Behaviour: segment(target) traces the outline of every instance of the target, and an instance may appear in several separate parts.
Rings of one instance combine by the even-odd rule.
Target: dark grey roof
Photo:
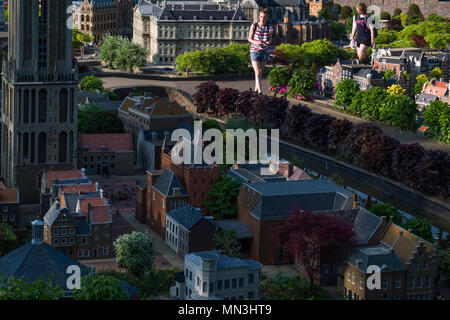
[[[197,224],[203,217],[201,213],[197,212],[195,207],[183,206],[166,213],[167,216],[174,220],[183,227],[187,230],[189,230]]]
[[[367,243],[370,239],[374,233],[382,223],[381,218],[363,208],[359,208],[359,211],[352,228],[355,232],[358,238],[358,243],[363,244]]]
[[[188,195],[188,194],[179,180],[173,172],[167,169],[166,169],[157,180],[153,185],[153,187],[167,197],[174,196],[179,196]],[[181,193],[175,194],[174,193],[174,188],[179,188],[180,192]]]
[[[142,190],[144,190],[147,186],[147,179],[145,178],[136,186]]]
[[[184,129],[188,130],[191,135],[191,138],[194,134],[194,125],[190,124],[183,121],[178,123],[176,128],[171,129],[157,130],[142,130],[143,134],[146,141],[152,141],[155,137],[157,141],[158,140],[163,140],[166,132],[167,134],[166,139],[166,143],[176,144],[175,143],[177,142],[173,142],[170,140],[170,136],[173,131],[177,129]],[[154,136],[155,132],[156,134],[154,138]]]
[[[77,220],[75,221],[77,233],[77,236],[84,235],[91,235],[91,229],[89,224],[88,224],[87,220],[83,219],[84,220]]]
[[[63,208],[61,207],[57,208],[57,204],[58,203],[54,202],[46,213],[44,217],[44,222],[50,226],[52,226],[58,217],[60,213]]]
[[[437,96],[432,95],[424,93],[422,93],[418,95],[416,99],[416,103],[429,104],[431,102],[435,101],[437,98]]]
[[[354,76],[359,77],[367,78],[367,75],[370,74],[372,75],[372,79],[375,80],[379,79],[383,79],[383,78],[380,74],[380,73],[375,70],[366,68],[363,68],[354,74]]]
[[[38,280],[41,276],[45,278],[54,277],[53,284],[58,285],[64,290],[66,296],[71,296],[71,292],[66,285],[68,274],[66,275],[67,267],[71,265],[79,266],[81,270],[81,276],[87,275],[94,270],[78,262],[67,255],[45,243],[39,244],[34,244],[28,243],[16,249],[4,256],[0,258],[0,278],[22,277],[27,281],[32,282]]]
[[[214,221],[215,223],[220,229],[228,231],[231,230],[235,230],[237,239],[244,239],[253,238],[253,235],[249,226],[242,222],[236,219],[226,219],[224,220],[216,220]]]
[[[231,176],[235,178],[244,183],[257,182],[264,182],[265,180],[252,173],[252,172],[247,170],[243,168],[238,168],[236,169],[230,169],[228,173]]]
[[[381,246],[374,246],[370,247],[363,247],[355,249],[347,258],[346,261],[353,265],[365,273],[368,266],[373,265],[380,267],[382,272],[387,270],[397,271],[406,270],[405,266],[404,266],[395,253]]]

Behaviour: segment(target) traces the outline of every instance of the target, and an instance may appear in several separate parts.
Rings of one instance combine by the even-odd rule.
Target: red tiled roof
[[[95,184],[82,184],[78,185],[74,185],[62,186],[60,187],[61,193],[77,193],[81,191],[82,192],[95,192],[97,191],[96,186]]]
[[[103,223],[112,221],[110,219],[109,210],[107,206],[93,206],[92,208],[91,206],[92,216],[92,222],[95,223]]]
[[[83,178],[82,171],[80,170],[63,170],[59,171],[55,170],[50,170],[46,172],[46,177],[48,185],[51,186],[53,180],[72,179],[79,179]]]
[[[89,151],[101,151],[101,146],[106,146],[108,151],[122,151],[124,150],[129,151],[133,150],[131,136],[129,133],[113,133],[109,134],[80,134],[80,147],[82,148],[87,146]]]
[[[430,84],[426,84],[422,92],[426,94],[429,94],[435,96],[443,96],[446,94],[449,87],[449,83],[446,82],[436,81],[434,85]]]
[[[83,199],[78,199],[80,200],[81,212],[82,214],[86,215],[88,211],[88,203],[92,204],[91,205],[91,207],[96,206],[106,206],[106,202],[105,198],[81,198]]]

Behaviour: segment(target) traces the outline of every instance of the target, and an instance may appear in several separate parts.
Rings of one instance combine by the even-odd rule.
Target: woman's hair
[[[360,2],[362,3],[357,4],[357,9],[358,9],[364,14],[368,13],[367,12],[367,6],[364,2]]]
[[[265,8],[263,9],[262,9],[258,12],[260,13],[264,13],[268,18],[270,14],[270,12],[269,8]]]

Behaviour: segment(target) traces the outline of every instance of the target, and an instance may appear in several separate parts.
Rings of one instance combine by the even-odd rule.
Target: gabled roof
[[[99,198],[79,198],[80,205],[82,214],[85,215],[88,213],[88,203],[90,203],[91,207],[98,206],[106,206],[106,200],[107,199],[98,197]]]
[[[253,238],[253,235],[249,226],[246,224],[236,219],[225,219],[223,220],[215,220],[214,222],[220,229],[228,231],[233,230],[237,233],[236,234],[237,239],[244,239]]]
[[[422,93],[435,96],[440,97],[444,96],[448,94],[449,87],[449,83],[446,82],[436,81],[435,80],[434,84],[428,83],[425,84]]]
[[[56,220],[59,216],[61,214],[65,214],[70,216],[70,211],[65,208],[59,205],[59,204],[56,200],[50,207],[44,217],[44,221],[51,227]]]
[[[185,206],[183,206],[166,213],[166,215],[175,221],[187,230],[191,230],[203,217],[201,213],[197,212],[195,207]]]
[[[50,170],[45,172],[44,176],[45,182],[47,187],[51,187],[53,183],[53,181],[57,180],[61,180],[63,181],[68,180],[72,180],[81,179],[85,178],[82,173],[82,170]]]
[[[0,189],[0,203],[18,203],[19,201],[19,196],[18,189],[16,188],[7,188],[3,189]]]
[[[175,196],[184,196],[188,195],[188,194],[179,180],[175,174],[171,170],[166,169],[156,181],[152,186],[166,197]],[[179,188],[180,193],[174,193],[174,188]]]
[[[92,214],[92,223],[96,224],[97,223],[107,223],[112,222],[111,216],[110,213],[109,209],[106,205],[104,206],[94,206],[91,208]]]

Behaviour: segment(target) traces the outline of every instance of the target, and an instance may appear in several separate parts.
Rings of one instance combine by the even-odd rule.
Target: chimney
[[[91,224],[91,220],[92,208],[90,202],[88,202],[87,207],[87,220],[88,224]]]
[[[43,243],[43,239],[44,223],[42,220],[36,220],[31,222],[32,228],[32,239],[31,243],[34,245],[39,245]]]
[[[199,208],[193,208],[195,213],[197,213],[201,215],[202,215],[202,210]]]
[[[100,188],[100,190],[99,188],[100,198],[103,198],[104,196],[104,195],[103,191],[104,193],[103,189]]]
[[[96,187],[96,191],[100,190],[99,189],[99,185],[98,182],[95,183]]]
[[[358,204],[357,202],[357,198],[356,194],[352,194],[352,204],[353,202],[352,208],[356,208]]]
[[[290,162],[288,165],[288,178],[290,178],[294,172],[294,164],[293,166]]]

